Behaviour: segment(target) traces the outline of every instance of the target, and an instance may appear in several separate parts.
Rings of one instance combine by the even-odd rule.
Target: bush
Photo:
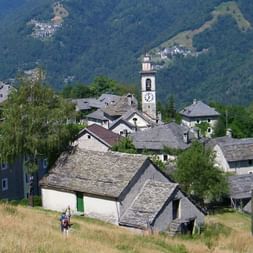
[[[42,206],[42,203],[41,196],[34,196],[33,202],[34,204],[34,206]]]

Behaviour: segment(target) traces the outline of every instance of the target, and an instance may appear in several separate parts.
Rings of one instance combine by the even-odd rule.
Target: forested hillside
[[[40,39],[32,36],[33,28],[29,23],[33,18],[36,22],[49,23],[55,16],[53,9],[54,0],[23,0],[24,4],[5,16],[0,25],[1,38],[0,43],[0,80],[16,76],[18,72],[40,66],[46,70],[48,81],[58,89],[62,88],[65,81],[89,83],[98,75],[104,75],[124,83],[139,83],[140,57],[144,52],[156,47],[171,38],[184,31],[197,29],[208,21],[212,19],[212,11],[224,1],[220,0],[207,1],[203,0],[151,0],[147,1],[141,0],[128,1],[124,0],[66,0],[61,2],[69,14],[61,24],[60,28],[51,37]],[[252,69],[253,29],[244,30],[240,29],[234,18],[228,15],[217,16],[217,21],[209,28],[193,37],[193,46],[199,51],[208,48],[207,52],[198,56],[176,57],[171,65],[158,71],[158,80],[157,87],[160,100],[166,100],[170,95],[174,96],[178,105],[189,103],[194,98],[202,99],[206,101],[215,100],[221,102],[247,104],[253,99],[253,76]],[[245,20],[253,26],[253,2],[238,0],[236,2]]]

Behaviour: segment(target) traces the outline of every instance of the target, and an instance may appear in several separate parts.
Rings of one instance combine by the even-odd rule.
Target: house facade
[[[62,211],[69,205],[74,212],[81,212],[88,216],[93,217],[119,225],[140,229],[146,229],[151,226],[153,230],[162,231],[169,229],[170,224],[177,219],[179,224],[194,222],[196,224],[202,224],[204,221],[204,215],[180,189],[178,184],[174,183],[157,168],[146,156],[125,154],[113,152],[106,152],[106,153],[87,151],[77,149],[68,154],[64,152],[48,175],[41,180],[43,207],[50,210]]]
[[[112,123],[109,129],[115,133],[122,135],[127,135],[134,132],[139,131],[143,131],[152,127],[156,125],[155,124],[149,117],[145,115],[141,112],[135,109],[130,109],[130,110],[123,114],[119,119]]]
[[[0,166],[0,181],[1,185],[0,190],[0,199],[11,200],[19,200],[24,198],[28,198],[30,191],[31,176],[32,176],[33,195],[40,195],[40,188],[38,183],[41,178],[46,174],[48,165],[46,159],[42,159],[38,161],[38,168],[37,172],[30,175],[26,170],[25,165],[26,160],[24,156],[24,158],[20,158],[15,160],[16,161],[10,164],[6,163],[2,163]]]
[[[141,153],[147,151],[145,152],[150,152],[157,155],[159,159],[165,162],[169,160],[175,160],[175,154],[168,154],[165,149],[167,148],[175,151],[184,150],[190,147],[192,139],[194,138],[192,133],[190,133],[189,129],[185,127],[172,122],[172,123],[162,125],[151,128],[144,131],[139,131],[131,134],[130,136],[136,149]]]
[[[182,117],[182,124],[188,127],[188,128],[192,128],[196,127],[196,125],[203,123],[207,123],[209,124],[206,135],[210,137],[213,132],[213,131],[215,124],[216,124],[220,114],[213,108],[209,106],[201,101],[197,101],[195,98],[193,102],[191,105],[184,108],[179,112]]]
[[[210,141],[208,145],[213,149],[216,155],[215,161],[217,166],[221,168],[225,172],[233,173],[238,175],[245,174],[253,173],[253,138],[249,138],[237,139],[227,136],[225,137],[215,138]]]
[[[77,145],[79,149],[82,149],[105,152],[111,149],[113,145],[117,143],[120,140],[121,136],[106,129],[101,126],[94,124],[93,124],[82,130],[79,134],[73,145]]]

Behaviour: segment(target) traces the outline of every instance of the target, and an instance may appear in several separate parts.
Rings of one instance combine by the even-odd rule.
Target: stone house
[[[102,126],[107,129],[117,120],[124,114],[128,111],[132,109],[136,109],[138,105],[138,103],[136,99],[132,94],[130,94],[123,96],[119,97],[116,102],[107,104],[108,105],[104,106],[97,110],[90,113],[86,116],[87,122],[88,120],[88,125],[97,124]]]
[[[191,141],[196,137],[192,134],[187,127],[179,125],[173,122],[171,123],[162,125],[151,128],[144,131],[138,131],[130,135],[130,139],[131,138],[135,147],[138,151],[140,153],[147,151],[157,155],[161,161],[175,160],[175,154],[168,154],[164,149],[167,148],[174,150],[184,150],[191,146]]]
[[[230,176],[228,177],[229,189],[229,196],[231,203],[232,207],[236,209],[243,210],[247,212],[251,212],[250,208],[251,206],[251,202],[250,204],[252,190],[253,182],[253,174],[245,174],[243,175],[238,175]]]
[[[253,138],[249,138],[237,139],[227,136],[222,137],[211,139],[207,145],[207,146],[212,148],[216,154],[215,162],[219,167],[223,169],[224,172],[228,172],[238,174],[244,174],[253,173]]]
[[[105,152],[111,149],[113,145],[117,143],[122,137],[119,135],[110,131],[110,130],[106,129],[101,126],[94,124],[93,124],[82,130],[79,134],[73,145],[77,145],[80,149],[84,149],[88,150],[99,151]]]
[[[194,99],[193,103],[190,105],[182,109],[179,113],[182,117],[182,124],[188,127],[189,128],[193,128],[198,124],[205,122],[209,124],[209,126],[207,130],[207,136],[211,136],[212,132],[213,134],[213,129],[220,115],[214,108],[210,107],[206,104],[201,101],[196,101],[198,100]]]
[[[103,94],[98,98],[88,98],[72,99],[72,103],[74,103],[76,108],[76,111],[87,112],[88,112],[95,109],[100,109],[112,104],[117,103],[120,98],[121,97],[116,95],[110,94]]]
[[[201,225],[204,221],[204,213],[180,190],[179,186],[164,174],[145,156],[111,152],[98,152],[76,149],[71,152],[62,154],[48,175],[41,180],[43,208],[59,211],[65,210],[67,206],[71,207],[72,211],[82,213],[90,217],[94,217],[114,224],[139,229],[144,229],[151,228],[157,231],[161,231],[170,230],[173,226],[174,232],[180,231],[183,227],[187,227],[191,230],[194,225]]]
[[[142,131],[150,128],[151,127],[155,126],[155,123],[147,116],[138,110],[136,109],[129,109],[128,111],[123,114],[120,118],[113,122],[109,128],[112,131],[118,134],[123,135],[127,135],[134,132],[138,131]]]

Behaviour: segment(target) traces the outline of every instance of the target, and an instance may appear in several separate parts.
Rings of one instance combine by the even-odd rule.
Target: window
[[[3,94],[0,94],[1,99],[3,96]]]
[[[197,124],[201,123],[199,122],[201,121],[197,120]]]
[[[2,181],[2,191],[7,191],[8,189],[8,179],[7,178],[3,178]]]
[[[207,120],[209,124],[211,121],[210,119]]]
[[[166,154],[163,155],[164,161],[167,161],[168,159],[168,155]]]
[[[146,91],[151,91],[151,79],[146,79]]]
[[[209,134],[211,132],[211,128],[209,128],[207,130]]]
[[[45,170],[48,166],[48,160],[47,159],[43,159],[43,167]]]
[[[252,165],[252,160],[248,160],[248,164],[251,165]]]
[[[27,173],[25,173],[25,179],[26,183],[29,183],[29,177]]]
[[[89,139],[91,139],[91,136],[89,135],[86,137]]]
[[[123,131],[120,131],[120,135],[123,135]]]
[[[1,169],[4,170],[5,170],[9,167],[8,166],[6,163],[2,163],[1,165]]]

